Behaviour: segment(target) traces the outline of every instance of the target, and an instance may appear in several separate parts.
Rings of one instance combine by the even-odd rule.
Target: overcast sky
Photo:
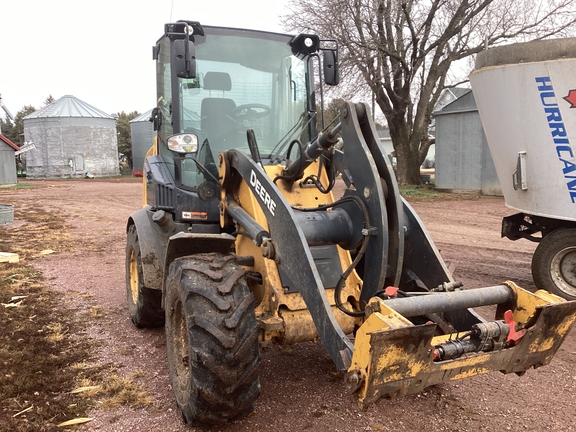
[[[72,95],[109,114],[136,111],[143,113],[155,106],[155,71],[151,48],[163,33],[165,23],[182,19],[198,21],[206,25],[237,27],[279,32],[285,32],[278,20],[289,0],[98,0],[94,1],[76,0],[17,0],[0,4],[0,94],[5,105],[14,115],[27,104],[39,109],[50,94],[56,99],[66,95]],[[4,112],[0,109],[0,116],[4,117]]]

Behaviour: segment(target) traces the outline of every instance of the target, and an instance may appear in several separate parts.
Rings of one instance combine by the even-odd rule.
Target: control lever
[[[248,144],[252,158],[259,166],[262,166],[261,158],[258,147],[254,131],[251,129],[247,129],[247,138]]]

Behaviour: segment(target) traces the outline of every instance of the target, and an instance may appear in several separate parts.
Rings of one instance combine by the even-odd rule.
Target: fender
[[[218,252],[225,253],[230,251],[235,239],[232,235],[225,233],[217,234],[195,233],[181,232],[180,232],[168,238],[168,243],[164,254],[163,271],[163,275],[161,287],[164,293],[166,277],[168,273],[170,265],[175,259],[199,253]]]
[[[162,228],[152,220],[153,212],[150,206],[146,206],[131,214],[127,222],[126,233],[131,225],[135,225],[138,237],[141,257],[144,284],[147,288],[161,290],[164,277],[163,272],[163,267],[165,252],[169,237],[162,233]]]
[[[166,277],[171,263],[179,257],[208,252],[228,252],[235,240],[233,236],[223,233],[186,233],[187,225],[173,222],[171,218],[162,210],[153,211],[149,205],[135,212],[129,217],[126,230],[132,225],[136,226],[142,261],[144,284],[147,288],[160,290],[164,291]]]

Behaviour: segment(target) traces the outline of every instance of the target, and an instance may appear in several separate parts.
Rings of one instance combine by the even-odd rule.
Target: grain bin
[[[132,152],[132,162],[133,172],[142,172],[143,170],[145,155],[152,145],[155,135],[152,122],[150,120],[152,113],[152,109],[149,110],[130,121]]]
[[[26,140],[34,142],[36,149],[26,153],[27,178],[67,178],[91,176],[104,177],[119,175],[116,122],[114,117],[72,96],[63,97],[25,117],[23,121]]]

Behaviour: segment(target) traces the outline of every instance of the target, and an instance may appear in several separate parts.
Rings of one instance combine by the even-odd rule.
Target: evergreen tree
[[[51,104],[55,102],[55,101],[54,97],[50,94],[46,99],[44,102],[44,106],[50,105]]]
[[[118,146],[118,152],[126,156],[129,162],[130,166],[133,166],[132,159],[132,145],[131,140],[130,121],[139,116],[141,114],[136,111],[131,112],[127,114],[122,110],[118,115],[116,123]]]

